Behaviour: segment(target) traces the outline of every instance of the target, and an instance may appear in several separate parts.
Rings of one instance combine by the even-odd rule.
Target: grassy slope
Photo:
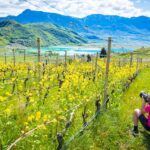
[[[133,55],[136,59],[136,57],[145,58],[150,58],[150,48],[142,48],[138,49],[134,51],[133,50]],[[120,54],[121,56],[122,58],[122,56],[127,57],[131,56],[130,55],[130,53],[124,53]]]
[[[116,100],[116,107],[112,107],[108,109],[105,113],[100,115],[96,121],[86,130],[85,134],[84,134],[80,136],[70,145],[69,149],[80,150],[80,149],[85,150],[110,150],[128,150],[126,149],[143,150],[150,149],[150,136],[147,132],[141,132],[139,137],[136,138],[131,135],[129,131],[132,126],[132,118],[133,110],[136,108],[140,107],[141,103],[141,101],[138,95],[141,90],[150,91],[150,85],[149,87],[150,79],[150,69],[145,69],[147,70],[142,71],[134,82],[126,92],[123,96],[122,98],[118,98],[118,100]],[[143,129],[140,124],[140,129],[143,131],[145,130]]]
[[[146,57],[150,58],[150,48],[140,48],[142,49],[135,50],[134,53],[136,55],[141,55],[139,56],[145,58]]]
[[[0,46],[4,46],[9,42],[7,40],[1,37],[0,38]]]
[[[4,21],[0,22],[0,38],[1,38],[5,39],[11,43],[18,43],[27,46],[36,46],[36,41],[37,37],[40,37],[42,42],[42,46],[60,45],[63,44],[82,44],[87,42],[81,37],[81,36],[74,32],[68,29],[51,24],[42,23],[36,24],[29,24],[23,25],[13,21],[11,21],[7,20],[9,21]],[[1,40],[0,40],[1,42],[3,41]]]

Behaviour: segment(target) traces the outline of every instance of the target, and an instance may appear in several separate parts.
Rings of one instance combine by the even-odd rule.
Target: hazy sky
[[[83,17],[92,14],[99,14],[118,15],[127,17],[144,15],[146,16],[150,16],[150,0],[0,0],[0,16],[14,15],[18,15],[19,14],[24,10],[26,9],[39,10],[47,12],[52,12],[78,17]]]

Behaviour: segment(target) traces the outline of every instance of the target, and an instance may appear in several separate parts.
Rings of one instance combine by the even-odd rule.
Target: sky
[[[64,15],[77,17],[81,18],[91,14],[95,14],[116,15],[123,16],[125,17],[140,16],[142,15],[150,17],[150,0],[0,0],[0,17],[2,17],[10,15],[15,15],[15,16],[19,14],[26,9],[37,10],[38,12],[38,10],[46,12],[52,12],[62,14]]]

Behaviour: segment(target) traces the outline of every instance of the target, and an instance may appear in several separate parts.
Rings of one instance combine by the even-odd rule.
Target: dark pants
[[[148,125],[148,120],[142,113],[139,117],[139,119],[144,128],[148,131],[150,131],[150,127]]]

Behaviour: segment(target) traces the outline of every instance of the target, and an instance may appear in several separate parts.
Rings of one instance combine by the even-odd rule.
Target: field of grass
[[[132,51],[134,52],[132,53],[134,58],[139,58],[139,57],[144,59],[145,58],[150,58],[150,48],[146,47],[148,48],[143,48],[145,47]],[[130,57],[131,53],[123,53],[119,55],[122,57]]]
[[[75,139],[70,146],[69,149],[80,150],[128,150],[126,149],[131,150],[129,149],[136,150],[149,150],[150,148],[150,134],[149,134],[145,131],[144,130],[140,123],[139,122],[140,133],[139,137],[135,137],[131,135],[129,131],[133,128],[133,124],[132,120],[133,114],[134,109],[142,107],[141,106],[142,101],[139,96],[140,91],[144,90],[145,92],[149,92],[150,90],[150,85],[149,87],[150,79],[150,69],[148,68],[141,71],[134,82],[130,85],[130,88],[120,97],[115,97],[116,105],[111,107],[105,112],[104,112],[98,116],[97,120],[86,130],[84,134]]]

